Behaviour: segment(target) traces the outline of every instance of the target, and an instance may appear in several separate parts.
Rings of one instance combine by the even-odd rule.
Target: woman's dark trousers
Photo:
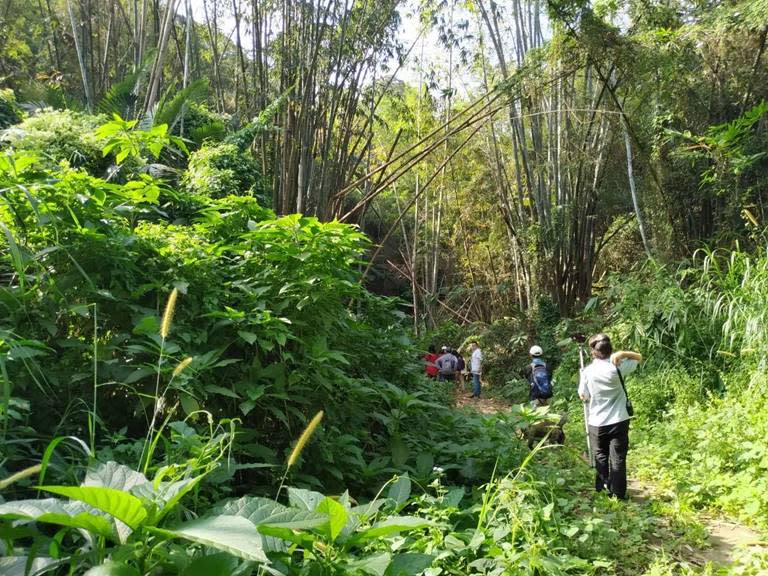
[[[595,458],[596,479],[595,485],[597,492],[607,488],[609,494],[625,500],[627,483],[626,470],[626,458],[629,446],[628,432],[629,428],[629,419],[618,423],[598,427],[589,425],[589,433],[590,441]]]

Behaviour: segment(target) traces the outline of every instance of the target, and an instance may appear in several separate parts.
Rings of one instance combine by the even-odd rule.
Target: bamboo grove
[[[690,254],[702,242],[726,243],[749,234],[750,216],[762,222],[761,175],[767,8],[764,2],[587,2],[572,0],[448,1],[396,2],[213,0],[80,0],[5,1],[2,12],[0,76],[25,107],[64,106],[138,119],[145,125],[169,120],[175,133],[200,143],[221,140],[227,131],[250,126],[243,136],[265,202],[279,214],[301,213],[358,224],[376,243],[366,278],[381,291],[410,300],[415,327],[435,326],[443,319],[488,321],[533,306],[544,295],[565,313],[589,301],[594,283],[629,259],[650,257],[665,261]],[[401,34],[405,19],[412,33]]]

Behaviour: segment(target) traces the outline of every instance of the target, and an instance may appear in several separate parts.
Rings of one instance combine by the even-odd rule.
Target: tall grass
[[[628,297],[615,308],[622,335],[631,335],[639,349],[652,353],[647,368],[630,384],[631,392],[640,405],[635,438],[641,458],[632,467],[666,489],[672,497],[686,506],[717,509],[760,527],[768,529],[768,479],[765,472],[768,455],[765,439],[768,435],[766,359],[768,352],[768,251],[765,246],[756,252],[700,249],[691,261],[671,276],[655,270],[649,281],[647,269],[645,279],[631,278],[617,292]]]
[[[155,389],[153,398],[154,402],[152,416],[140,457],[140,469],[146,475],[158,439],[163,427],[158,434],[158,438],[153,438],[158,416],[165,404],[165,392],[160,393],[160,386],[166,341],[170,331],[178,297],[178,291],[175,287],[171,292],[166,303],[159,331],[161,340],[156,373]],[[190,359],[180,370],[178,365],[172,376],[171,380],[180,373],[192,361]]]

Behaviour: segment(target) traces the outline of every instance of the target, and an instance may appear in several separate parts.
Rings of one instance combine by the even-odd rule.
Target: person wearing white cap
[[[529,383],[529,400],[533,406],[542,405],[546,405],[548,399],[552,397],[552,377],[551,372],[543,358],[543,350],[539,345],[535,345],[530,348],[531,363],[525,368],[525,376]]]

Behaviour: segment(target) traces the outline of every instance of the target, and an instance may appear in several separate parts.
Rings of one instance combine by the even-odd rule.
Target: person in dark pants
[[[592,363],[585,367],[581,374],[579,393],[581,400],[588,403],[588,427],[590,443],[594,452],[596,473],[595,486],[597,491],[607,490],[610,495],[620,499],[626,499],[627,476],[626,469],[626,458],[629,447],[629,424],[630,416],[627,410],[627,398],[619,373],[620,366],[622,376],[629,374],[641,359],[640,355],[632,352],[618,352],[612,355],[612,343],[606,334],[598,334],[589,339],[589,345],[593,359]]]
[[[589,426],[590,442],[594,449],[596,474],[595,481],[595,488],[598,492],[606,489],[610,495],[615,496],[620,499],[626,499],[627,478],[626,471],[626,458],[629,446],[629,419],[613,425],[599,426]]]

